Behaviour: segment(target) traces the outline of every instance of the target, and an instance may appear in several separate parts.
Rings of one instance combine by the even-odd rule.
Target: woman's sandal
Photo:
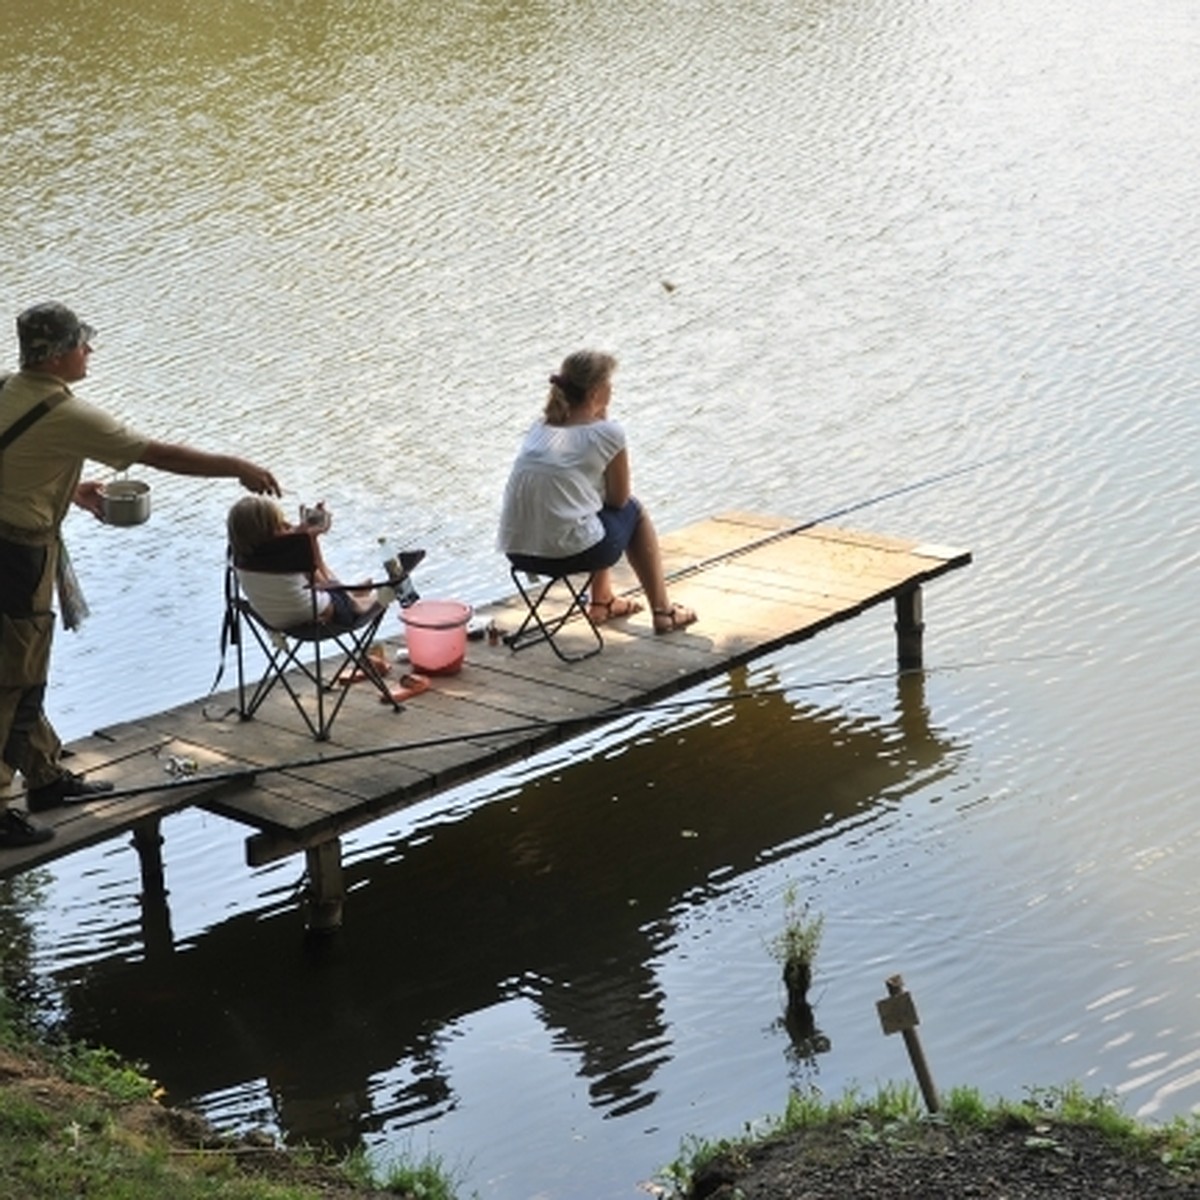
[[[667,610],[653,610],[653,620],[655,634],[667,634],[685,628],[698,620],[695,611],[676,603]]]
[[[642,611],[643,605],[636,599],[615,595],[604,601],[592,599],[589,603],[589,614],[593,623],[599,625],[615,619],[623,619]],[[598,617],[597,610],[603,614]]]

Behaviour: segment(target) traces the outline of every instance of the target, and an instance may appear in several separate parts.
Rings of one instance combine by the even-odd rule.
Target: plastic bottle
[[[388,554],[386,537],[380,537],[378,541],[381,550],[384,554],[383,567],[386,579],[391,582],[397,582],[403,578],[404,574],[400,564],[398,556],[394,553]]]
[[[399,555],[394,552],[387,554],[387,538],[381,537],[379,543],[386,556],[383,562],[383,567],[387,579],[395,588],[397,599],[401,607],[407,607],[419,599],[419,595],[412,582],[410,574],[402,565]]]

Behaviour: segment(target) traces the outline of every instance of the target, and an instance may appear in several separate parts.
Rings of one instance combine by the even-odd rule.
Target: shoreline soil
[[[1078,1196],[1108,1200],[1162,1200],[1200,1197],[1200,1182],[1192,1171],[1167,1165],[1148,1148],[1120,1145],[1103,1129],[1055,1120],[1031,1124],[1015,1119],[986,1128],[962,1130],[926,1122],[900,1133],[845,1120],[776,1137],[742,1151],[719,1155],[698,1172],[686,1200],[846,1200],[850,1197],[877,1197],[889,1200],[1057,1200]]]
[[[1103,1200],[1178,1200],[1200,1196],[1200,1142],[1195,1123],[1161,1131],[1143,1129],[1123,1117],[1109,1125],[1005,1112],[976,1124],[909,1116],[896,1119],[866,1111],[843,1113],[756,1141],[724,1143],[695,1168],[686,1188],[677,1181],[641,1188],[677,1200],[843,1200],[847,1197],[886,1197],[890,1200],[1096,1198]],[[216,1194],[260,1200],[371,1200],[431,1194],[357,1183],[333,1157],[279,1147],[268,1135],[229,1138],[218,1133],[201,1117],[150,1098],[120,1099],[104,1089],[71,1081],[35,1048],[0,1047],[0,1133],[6,1152],[0,1170],[0,1192],[33,1200],[68,1194],[97,1194],[96,1181],[139,1170],[139,1162],[168,1163],[177,1198]],[[438,1195],[471,1200],[475,1193],[450,1190]],[[218,1175],[227,1182],[218,1194],[207,1190]]]

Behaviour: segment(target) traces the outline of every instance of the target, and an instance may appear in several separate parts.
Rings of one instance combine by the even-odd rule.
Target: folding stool
[[[557,574],[547,573],[546,560],[529,558],[519,555],[508,555],[511,576],[519,594],[526,605],[526,614],[516,631],[505,636],[503,640],[514,652],[545,641],[563,662],[578,662],[597,654],[603,649],[603,638],[589,611],[589,594],[593,577],[591,572],[579,571]],[[559,635],[564,626],[575,616],[582,618],[581,633],[585,630],[590,633],[589,643],[584,650],[567,651],[559,642]],[[548,616],[547,611],[558,599],[552,595],[561,586],[569,598],[566,602],[558,601],[558,608]]]

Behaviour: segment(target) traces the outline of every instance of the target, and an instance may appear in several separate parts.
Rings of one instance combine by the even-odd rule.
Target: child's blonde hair
[[[280,506],[270,498],[252,495],[243,497],[232,506],[227,516],[227,531],[229,543],[236,557],[249,556],[288,527],[288,522]]]

